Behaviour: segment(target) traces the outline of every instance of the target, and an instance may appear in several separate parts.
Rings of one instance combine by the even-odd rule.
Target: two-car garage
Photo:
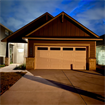
[[[7,42],[6,57],[6,65],[9,65],[9,59],[8,46],[9,42],[17,43],[28,43],[27,50],[26,64],[26,68],[27,70],[40,69],[69,69],[79,70],[77,69],[84,70],[96,70],[96,41],[102,40],[99,36],[90,30],[74,19],[64,12],[61,12],[61,13],[54,17],[51,14],[47,13],[44,14],[15,32],[9,36],[3,39],[2,42]]]
[[[66,46],[35,46],[35,69],[81,69],[86,70],[86,47]]]

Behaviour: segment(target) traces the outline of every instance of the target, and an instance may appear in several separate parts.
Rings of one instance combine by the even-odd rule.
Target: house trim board
[[[22,39],[37,39],[41,40],[39,39],[44,40],[84,40],[82,41],[87,40],[104,40],[102,39],[90,38],[45,38],[33,37],[22,37]]]

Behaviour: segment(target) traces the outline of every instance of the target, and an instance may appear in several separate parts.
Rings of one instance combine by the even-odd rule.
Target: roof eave
[[[93,35],[98,38],[101,38],[99,36],[90,30],[80,23],[70,16],[64,12],[62,12],[56,16],[44,24],[39,27],[33,31],[27,34],[26,36],[30,36],[31,34],[35,32],[49,23],[58,17],[63,14],[64,15],[66,16],[80,26],[86,30]]]
[[[32,21],[27,24],[16,31],[10,35],[0,41],[3,42],[7,42],[7,39],[12,36],[14,35],[19,31],[20,31],[31,24],[39,19],[43,16],[47,14],[51,16],[53,19],[53,16],[47,12],[45,13]]]
[[[34,37],[22,37],[22,39],[30,39],[43,40],[69,40],[67,41],[74,40],[78,40],[82,41],[86,40],[91,41],[100,41],[104,39],[94,38],[46,38]]]

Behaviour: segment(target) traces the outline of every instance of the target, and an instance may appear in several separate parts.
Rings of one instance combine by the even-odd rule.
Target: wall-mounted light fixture
[[[18,49],[18,52],[23,52],[25,50],[23,49]]]

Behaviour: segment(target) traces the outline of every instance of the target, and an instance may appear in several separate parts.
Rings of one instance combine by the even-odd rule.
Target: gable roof
[[[9,38],[20,32],[20,31],[25,29],[26,28],[30,25],[37,21],[41,18],[45,16],[51,16],[49,17],[53,18],[53,16],[47,12],[45,13],[39,17],[35,19],[21,28],[20,29],[16,31],[12,34],[1,40],[2,42],[6,42],[8,38]]]
[[[26,37],[30,36],[30,35],[38,30],[51,22],[54,21],[54,20],[62,15],[64,16],[65,15],[66,16],[75,23],[77,24],[84,29],[90,33],[97,38],[101,38],[99,36],[90,30],[80,23],[67,14],[64,12],[62,12],[59,14],[58,15],[47,22],[36,29],[26,35]]]

